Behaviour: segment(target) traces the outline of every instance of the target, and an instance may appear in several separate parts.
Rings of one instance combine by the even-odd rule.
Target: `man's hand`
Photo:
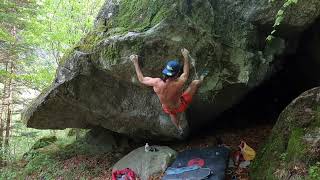
[[[130,59],[133,63],[138,62],[138,55],[133,54],[133,55],[130,56]]]
[[[183,48],[182,50],[181,48],[181,52],[182,54],[185,58],[189,56],[189,51],[187,49]]]

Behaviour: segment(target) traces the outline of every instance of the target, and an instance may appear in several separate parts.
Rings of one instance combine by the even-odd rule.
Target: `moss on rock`
[[[286,179],[292,176],[302,179],[307,179],[308,173],[310,174],[310,167],[316,167],[317,163],[320,159],[319,153],[320,151],[319,130],[320,126],[319,124],[320,120],[318,115],[319,113],[319,108],[317,108],[320,104],[320,88],[315,88],[304,93],[294,100],[281,114],[275,126],[272,131],[272,134],[262,149],[258,153],[257,157],[252,166],[252,175],[253,179]]]
[[[303,142],[303,137],[305,133],[303,129],[299,128],[296,128],[292,130],[290,138],[288,142],[287,149],[286,154],[287,152],[287,156],[286,161],[289,163],[296,160],[297,159],[303,159],[305,155],[306,151],[306,147],[307,148]]]
[[[44,137],[40,139],[33,145],[31,149],[35,150],[38,149],[42,148],[51,144],[57,141],[57,137],[55,136],[47,136],[49,137]]]
[[[170,12],[172,5],[177,2],[174,0],[157,1],[149,0],[121,0],[118,11],[114,17],[108,22],[107,26],[108,30],[116,27],[118,28],[122,27],[121,31],[124,32],[132,31],[139,32],[146,30],[150,28],[158,23],[162,20],[167,17]]]

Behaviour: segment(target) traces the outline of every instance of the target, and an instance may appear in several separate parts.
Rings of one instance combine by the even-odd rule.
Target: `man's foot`
[[[196,63],[194,58],[192,58],[190,54],[188,56],[190,60],[191,65],[195,68],[195,63]]]
[[[204,70],[201,72],[200,79],[201,81],[208,75],[209,71],[210,70]]]
[[[179,135],[183,135],[183,133],[184,133],[182,128],[181,127],[180,125],[178,128]]]

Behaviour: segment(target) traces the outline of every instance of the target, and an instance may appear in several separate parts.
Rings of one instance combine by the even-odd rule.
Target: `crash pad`
[[[223,180],[225,179],[225,172],[227,165],[229,159],[230,149],[223,146],[216,147],[202,148],[192,149],[181,152],[178,154],[176,159],[172,165],[167,169],[168,171],[174,169],[184,168],[192,166],[199,166],[199,168],[192,169],[189,171],[183,171],[179,172],[178,169],[176,174],[172,173],[172,170],[168,175],[167,170],[161,180],[186,179],[196,179]]]

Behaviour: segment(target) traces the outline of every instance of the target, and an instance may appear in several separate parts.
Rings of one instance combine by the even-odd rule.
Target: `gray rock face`
[[[181,58],[180,49],[184,47],[190,50],[192,56],[195,60],[195,68],[191,68],[190,81],[196,77],[196,73],[208,68],[210,72],[199,90],[186,114],[182,114],[181,120],[187,136],[190,129],[201,126],[214,118],[240,100],[249,90],[258,85],[273,72],[274,55],[282,54],[285,49],[286,41],[280,38],[275,39],[270,45],[265,43],[266,33],[261,31],[261,27],[272,23],[275,11],[281,4],[269,5],[266,0],[253,1],[227,0],[204,1],[174,0],[157,1],[141,0],[125,0],[113,1],[109,0],[105,3],[95,23],[95,30],[90,33],[66,56],[58,69],[56,79],[52,86],[35,100],[23,116],[29,127],[44,129],[81,128],[88,128],[92,126],[100,126],[115,132],[121,133],[136,137],[163,140],[181,138],[167,115],[162,112],[161,106],[157,97],[151,88],[142,86],[137,80],[133,66],[129,59],[130,54],[140,54],[140,62],[145,76],[157,77],[161,75],[161,70],[168,59]],[[308,1],[309,6],[300,3],[287,12],[287,18],[283,24],[291,27],[290,32],[296,33],[304,29],[318,17],[320,8],[318,0]],[[302,13],[297,16],[296,10]]]
[[[94,128],[87,132],[83,139],[84,142],[81,144],[88,144],[90,151],[94,152],[93,151],[95,148],[95,151],[100,153],[109,152],[116,150],[119,151],[123,151],[128,148],[129,148],[128,139],[120,134],[107,130],[103,128]]]
[[[163,173],[166,169],[175,159],[177,153],[175,151],[168,147],[164,146],[151,146],[154,147],[159,151],[153,152],[145,152],[145,148],[141,147],[131,152],[115,164],[113,168],[113,171],[117,170],[121,170],[126,168],[130,168],[132,170],[143,180],[148,180],[150,176],[151,176]]]

